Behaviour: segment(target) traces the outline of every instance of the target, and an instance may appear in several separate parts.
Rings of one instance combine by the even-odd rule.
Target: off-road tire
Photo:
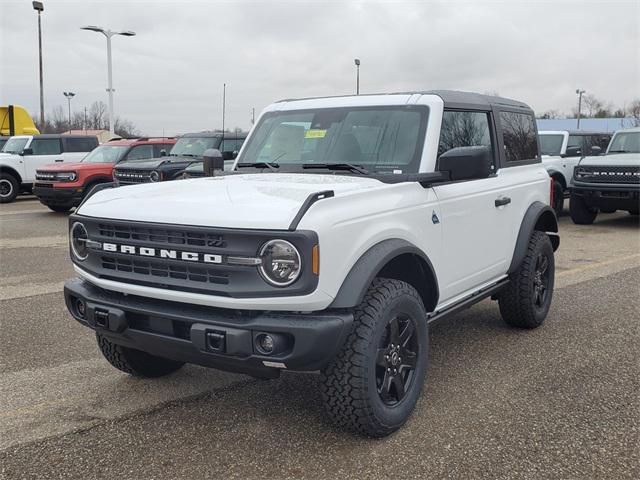
[[[593,208],[587,206],[582,196],[572,194],[570,200],[570,214],[572,221],[576,224],[587,225],[593,223],[597,215],[597,209]]]
[[[17,196],[19,192],[19,184],[16,178],[12,175],[8,173],[0,173],[0,203],[9,203],[14,201]]]
[[[103,335],[96,333],[96,337],[98,345],[103,355],[110,364],[116,368],[132,376],[147,378],[152,378],[164,376],[173,373],[182,367],[184,363],[152,355],[142,351],[118,345],[110,341]]]
[[[554,256],[551,242],[547,234],[535,230],[529,242],[524,260],[515,272],[510,275],[509,284],[497,295],[501,316],[506,323],[513,327],[531,329],[542,325],[548,313],[551,303],[553,294],[555,270]],[[536,293],[535,289],[537,262],[541,255],[547,258],[548,263],[547,267],[549,275],[546,290],[547,294],[540,306],[536,305]]]
[[[72,207],[71,205],[47,205],[48,208],[53,211],[59,213],[66,213],[70,211]]]
[[[555,211],[557,218],[562,214],[564,207],[564,190],[561,183],[554,179],[553,187],[554,191],[553,192],[553,203],[552,207]]]
[[[410,416],[420,395],[427,365],[428,343],[428,329],[425,309],[420,297],[414,288],[405,282],[383,278],[375,278],[360,305],[354,309],[354,321],[347,339],[341,349],[328,366],[321,371],[321,385],[323,402],[328,415],[338,427],[359,434],[372,437],[385,437],[401,427]],[[408,316],[415,329],[410,339],[415,350],[415,369],[408,371],[412,378],[406,385],[405,396],[393,405],[385,404],[378,389],[380,367],[378,363],[378,351],[389,337],[391,321],[401,316]],[[385,367],[382,372],[386,379]],[[401,365],[397,371],[403,371]]]

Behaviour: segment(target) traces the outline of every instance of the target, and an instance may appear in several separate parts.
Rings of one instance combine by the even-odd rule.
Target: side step
[[[507,278],[495,284],[472,294],[459,302],[440,311],[433,312],[427,315],[427,319],[428,323],[441,319],[470,307],[484,299],[491,296],[501,290],[506,285],[509,283],[509,279]]]

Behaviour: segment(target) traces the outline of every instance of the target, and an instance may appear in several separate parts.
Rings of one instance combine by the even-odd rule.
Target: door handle
[[[508,197],[501,197],[497,199],[496,199],[494,203],[495,203],[495,207],[498,207],[506,205],[510,203],[511,203],[511,199]]]
[[[63,162],[63,159],[56,159],[55,162]]]

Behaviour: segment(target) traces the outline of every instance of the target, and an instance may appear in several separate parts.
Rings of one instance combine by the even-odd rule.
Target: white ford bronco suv
[[[239,153],[234,171],[211,177],[116,188],[99,185],[70,218],[70,251],[78,277],[65,283],[66,306],[76,320],[95,330],[99,348],[113,366],[134,376],[157,377],[173,372],[187,362],[268,378],[277,376],[282,369],[320,372],[323,398],[329,415],[342,428],[373,437],[386,436],[406,422],[421,392],[428,360],[428,324],[488,297],[497,298],[502,317],[511,327],[532,328],[542,325],[551,304],[554,282],[554,252],[559,246],[556,217],[550,206],[550,178],[540,160],[534,112],[519,101],[462,92],[435,91],[290,100],[274,103],[264,111]]]
[[[618,210],[626,210],[633,215],[638,215],[640,208],[640,128],[618,130],[614,135],[608,148],[606,155],[598,157],[590,157],[582,159],[575,168],[571,184],[570,215],[575,224],[593,224],[598,213],[612,213]]]
[[[552,206],[558,216],[562,213],[565,199],[570,195],[570,184],[575,167],[582,158],[589,156],[597,156],[605,153],[612,134],[604,132],[592,132],[566,130],[562,131],[539,131],[540,148],[543,164],[554,181],[553,185]]]

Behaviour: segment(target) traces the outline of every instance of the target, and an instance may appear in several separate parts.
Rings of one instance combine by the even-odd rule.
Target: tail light
[[[550,177],[550,205],[554,205],[554,178],[552,177]]]

